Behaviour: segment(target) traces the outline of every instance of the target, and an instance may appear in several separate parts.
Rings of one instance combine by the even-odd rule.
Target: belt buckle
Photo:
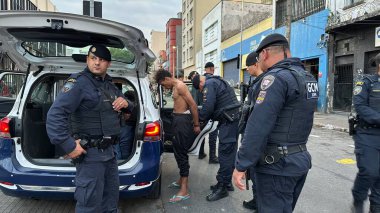
[[[266,155],[264,159],[265,163],[269,164],[269,165],[274,163],[275,160],[273,155]]]

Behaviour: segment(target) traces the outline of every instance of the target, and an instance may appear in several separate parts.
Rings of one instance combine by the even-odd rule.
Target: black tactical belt
[[[372,125],[368,124],[359,124],[359,128],[360,127],[364,129],[379,128],[380,128],[380,125],[375,125],[377,124]]]
[[[280,146],[272,146],[274,145],[267,146],[263,156],[261,157],[260,162],[261,165],[272,164],[276,163],[282,158],[295,153],[302,152],[307,150],[306,145],[307,144],[298,144],[300,145]]]
[[[105,149],[109,147],[111,145],[113,145],[117,143],[119,138],[118,136],[92,136],[86,135],[78,134],[73,136],[76,139],[81,139],[81,145],[84,149],[97,147],[97,148],[101,149]]]

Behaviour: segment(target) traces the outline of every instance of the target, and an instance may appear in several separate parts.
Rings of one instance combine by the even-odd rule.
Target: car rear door
[[[160,100],[159,101],[160,113],[160,117],[162,121],[164,134],[163,133],[164,152],[173,152],[173,148],[172,146],[175,141],[174,132],[174,128],[172,127],[173,115],[172,116],[174,103],[171,90],[165,90],[160,85],[158,88]],[[189,150],[189,154],[198,155],[201,143],[206,136],[211,132],[216,129],[218,122],[212,121],[210,120],[195,139],[193,144]],[[195,94],[194,89],[190,82],[185,82],[188,87],[190,92],[195,100],[197,98],[192,94]],[[201,109],[201,104],[197,109]]]

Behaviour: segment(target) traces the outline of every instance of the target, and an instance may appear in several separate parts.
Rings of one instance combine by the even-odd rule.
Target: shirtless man
[[[186,85],[181,81],[172,77],[171,73],[165,70],[158,70],[155,76],[155,81],[166,89],[173,89],[173,95],[174,104],[173,115],[173,120],[172,124],[176,141],[173,142],[174,154],[180,173],[180,177],[178,181],[172,183],[169,187],[180,188],[179,192],[170,199],[171,203],[179,202],[188,199],[190,196],[188,192],[188,179],[190,164],[189,166],[188,154],[187,154],[194,141],[196,134],[199,134],[200,130],[197,106],[190,93]]]

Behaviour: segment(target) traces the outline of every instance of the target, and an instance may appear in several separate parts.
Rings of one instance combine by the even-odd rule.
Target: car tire
[[[146,198],[151,199],[159,199],[161,194],[161,179],[162,175],[160,172],[160,175],[158,179],[152,184],[152,189],[150,193],[150,194],[147,195]]]

